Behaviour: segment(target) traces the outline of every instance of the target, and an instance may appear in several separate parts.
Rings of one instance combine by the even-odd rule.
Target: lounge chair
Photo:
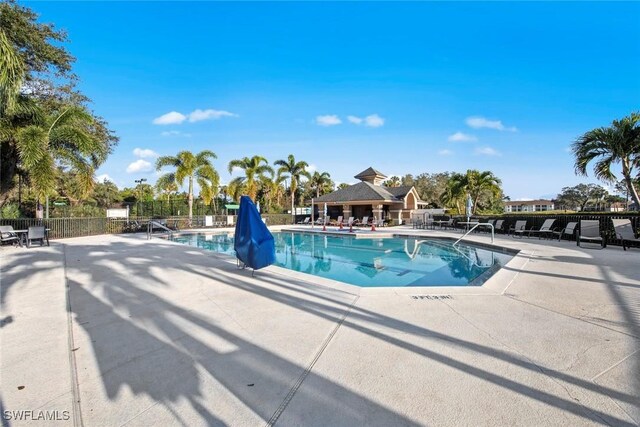
[[[32,241],[40,241],[42,247],[46,239],[47,246],[49,246],[49,242],[46,230],[44,226],[29,226],[27,234],[27,247],[30,247]]]
[[[599,220],[580,220],[580,229],[577,235],[577,245],[578,247],[582,241],[600,242],[602,248],[606,248],[606,240],[600,233]]]
[[[502,232],[503,234],[505,230],[503,229],[504,225],[504,220],[500,219],[501,220],[496,220],[496,222],[494,225],[494,230],[497,234],[497,232]]]
[[[573,239],[578,222],[570,222],[568,223],[567,223],[566,227],[559,231],[553,231],[553,235],[558,235],[558,241],[562,241],[561,240],[564,235],[569,235]]]
[[[323,225],[325,220],[325,217],[321,217],[317,218],[314,222],[314,225]]]
[[[336,221],[332,224],[334,225],[338,225],[338,227],[341,223],[342,225],[343,220],[343,216],[338,216]]]
[[[369,218],[368,216],[364,216],[361,222],[358,223],[358,227],[359,226],[365,227],[369,225],[368,222]]]
[[[629,243],[637,243],[640,247],[640,238],[635,236],[630,219],[612,219],[613,223],[615,229],[616,237],[622,241],[622,245],[625,252]]]
[[[0,226],[0,245],[6,242],[10,242],[14,245],[20,244],[19,237],[14,231],[13,226]]]
[[[532,233],[533,235],[537,234],[541,239],[543,235],[544,236],[548,236],[553,235],[553,230],[552,228],[555,221],[555,219],[546,219],[543,224],[540,228],[536,230],[535,229],[531,229],[530,228],[528,237],[530,237]]]
[[[310,217],[306,217],[303,221],[298,221],[297,224],[308,225],[310,222]]]
[[[384,227],[385,225],[385,223],[383,219],[377,219],[379,220],[374,220],[375,226],[378,227]]]
[[[518,220],[514,226],[510,228],[510,232],[514,237],[519,234],[521,238],[526,231],[526,225],[527,221],[525,220]]]

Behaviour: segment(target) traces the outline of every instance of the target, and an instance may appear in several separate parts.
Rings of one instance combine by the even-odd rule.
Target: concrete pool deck
[[[0,278],[2,305],[0,337],[1,411],[59,411],[68,411],[69,419],[55,425],[115,426],[126,425],[497,425],[638,425],[640,421],[640,249],[609,247],[603,250],[578,248],[575,243],[498,237],[495,244],[521,252],[482,287],[363,289],[271,266],[256,273],[237,269],[234,259],[161,239],[146,240],[143,235],[108,235],[52,241],[50,248],[0,248]],[[457,237],[460,233],[393,228],[396,233]],[[44,424],[40,421],[22,422],[11,419],[9,425]],[[473,235],[470,240],[489,243],[487,235]]]

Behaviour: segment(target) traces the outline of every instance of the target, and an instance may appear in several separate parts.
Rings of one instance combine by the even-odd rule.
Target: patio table
[[[27,241],[28,229],[22,229],[20,230],[13,230],[14,233],[18,235],[19,239],[18,240],[19,246],[21,247],[27,244]],[[48,239],[48,234],[50,230],[49,228],[45,228],[45,235]]]

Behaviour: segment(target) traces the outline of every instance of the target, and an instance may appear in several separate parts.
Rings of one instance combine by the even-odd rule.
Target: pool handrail
[[[462,240],[479,226],[489,226],[491,229],[491,243],[494,243],[494,225],[490,223],[477,223],[471,228],[461,237],[452,244],[455,245],[461,241]]]

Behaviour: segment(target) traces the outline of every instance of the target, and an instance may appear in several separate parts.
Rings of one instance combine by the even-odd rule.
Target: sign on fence
[[[107,218],[123,218],[128,219],[129,217],[129,209],[127,206],[126,208],[120,209],[107,209],[106,214]]]

